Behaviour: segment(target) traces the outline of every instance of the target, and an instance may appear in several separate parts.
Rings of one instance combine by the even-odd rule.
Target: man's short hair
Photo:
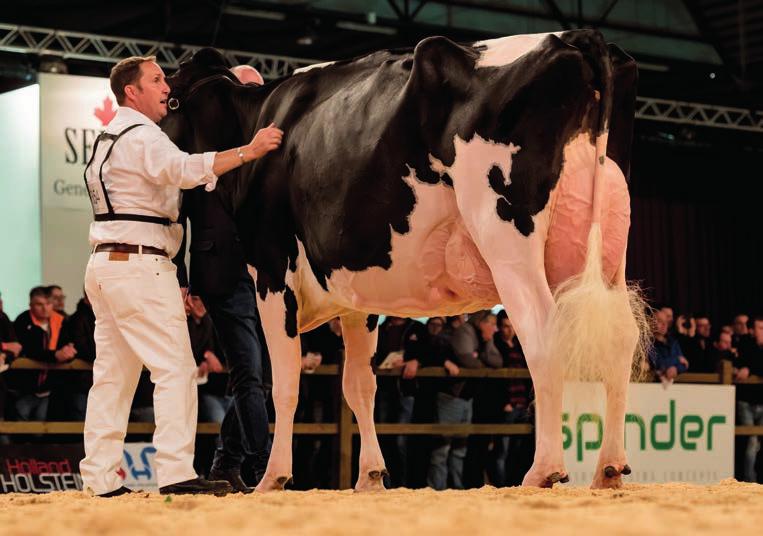
[[[42,286],[38,286],[31,289],[29,296],[30,301],[36,297],[43,297],[50,300],[51,294],[49,287]]]
[[[46,287],[50,294],[51,293],[55,290],[62,290],[62,287],[58,285],[54,284],[53,284]]]
[[[156,56],[148,56],[144,57],[138,56],[134,56],[122,60],[115,65],[111,70],[110,77],[110,83],[111,89],[115,96],[118,104],[123,105],[125,98],[125,94],[124,89],[126,85],[137,84],[140,78],[141,72],[140,67],[143,63],[156,61]]]

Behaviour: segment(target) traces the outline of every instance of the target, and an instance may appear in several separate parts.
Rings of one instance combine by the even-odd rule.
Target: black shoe
[[[214,467],[210,470],[209,477],[210,480],[221,481],[227,481],[232,487],[234,493],[239,493],[248,494],[254,492],[254,488],[248,486],[241,477],[240,470],[236,469],[219,469]]]
[[[128,488],[121,486],[121,487],[113,491],[98,495],[95,497],[106,498],[111,498],[121,496],[127,494],[133,493],[133,491]]]
[[[159,489],[160,494],[165,495],[174,494],[178,495],[183,494],[211,494],[217,496],[223,496],[233,491],[231,485],[226,481],[211,481],[197,476],[197,478],[174,484],[161,487]]]

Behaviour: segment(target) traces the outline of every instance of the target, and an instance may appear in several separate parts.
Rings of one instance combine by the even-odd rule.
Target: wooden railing
[[[339,446],[339,488],[344,489],[351,487],[353,436],[359,434],[358,426],[354,422],[353,415],[345,400],[341,398],[338,423],[294,423],[295,435],[317,435],[338,436]],[[378,435],[526,435],[534,432],[531,424],[409,424],[377,423],[376,430]],[[84,426],[83,422],[15,421],[0,421],[0,434],[82,434]],[[685,373],[678,376],[675,382],[682,383],[713,384],[733,384],[732,364],[722,360],[717,373]],[[90,370],[93,366],[88,362],[77,359],[61,364],[44,363],[26,358],[18,358],[11,363],[11,370]],[[528,369],[461,369],[458,378],[531,379]],[[416,378],[438,378],[451,377],[443,367],[424,367],[417,371]],[[127,434],[151,434],[154,430],[154,423],[133,422],[128,424]],[[315,376],[339,376],[342,369],[337,365],[321,365],[308,375]],[[735,426],[735,434],[740,436],[763,435],[763,426]],[[197,434],[218,434],[221,426],[216,423],[198,423]],[[375,370],[377,377],[401,376],[401,369]],[[739,384],[763,384],[763,377],[751,376],[748,380],[735,382]],[[272,434],[275,425],[271,423],[270,428]]]

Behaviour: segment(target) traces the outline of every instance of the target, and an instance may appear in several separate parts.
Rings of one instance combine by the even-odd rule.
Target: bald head
[[[249,65],[239,65],[231,69],[231,71],[238,79],[242,84],[253,83],[260,85],[264,85],[264,79],[256,69]]]

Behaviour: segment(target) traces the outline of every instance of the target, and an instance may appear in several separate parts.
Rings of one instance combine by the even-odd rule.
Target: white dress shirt
[[[218,179],[213,170],[215,152],[189,154],[180,150],[156,124],[143,114],[131,108],[122,106],[105,131],[111,134],[117,134],[132,124],[139,123],[143,125],[132,129],[119,139],[103,169],[103,181],[114,212],[155,216],[177,220],[179,213],[180,189],[189,189],[204,184],[207,191],[213,190]],[[164,225],[133,221],[93,221],[90,226],[89,241],[92,246],[103,243],[121,243],[156,247],[165,250],[171,258],[175,256],[181,243],[183,231],[179,224]],[[105,139],[99,145],[97,153],[87,172],[87,181],[97,181],[99,169],[111,142]]]

